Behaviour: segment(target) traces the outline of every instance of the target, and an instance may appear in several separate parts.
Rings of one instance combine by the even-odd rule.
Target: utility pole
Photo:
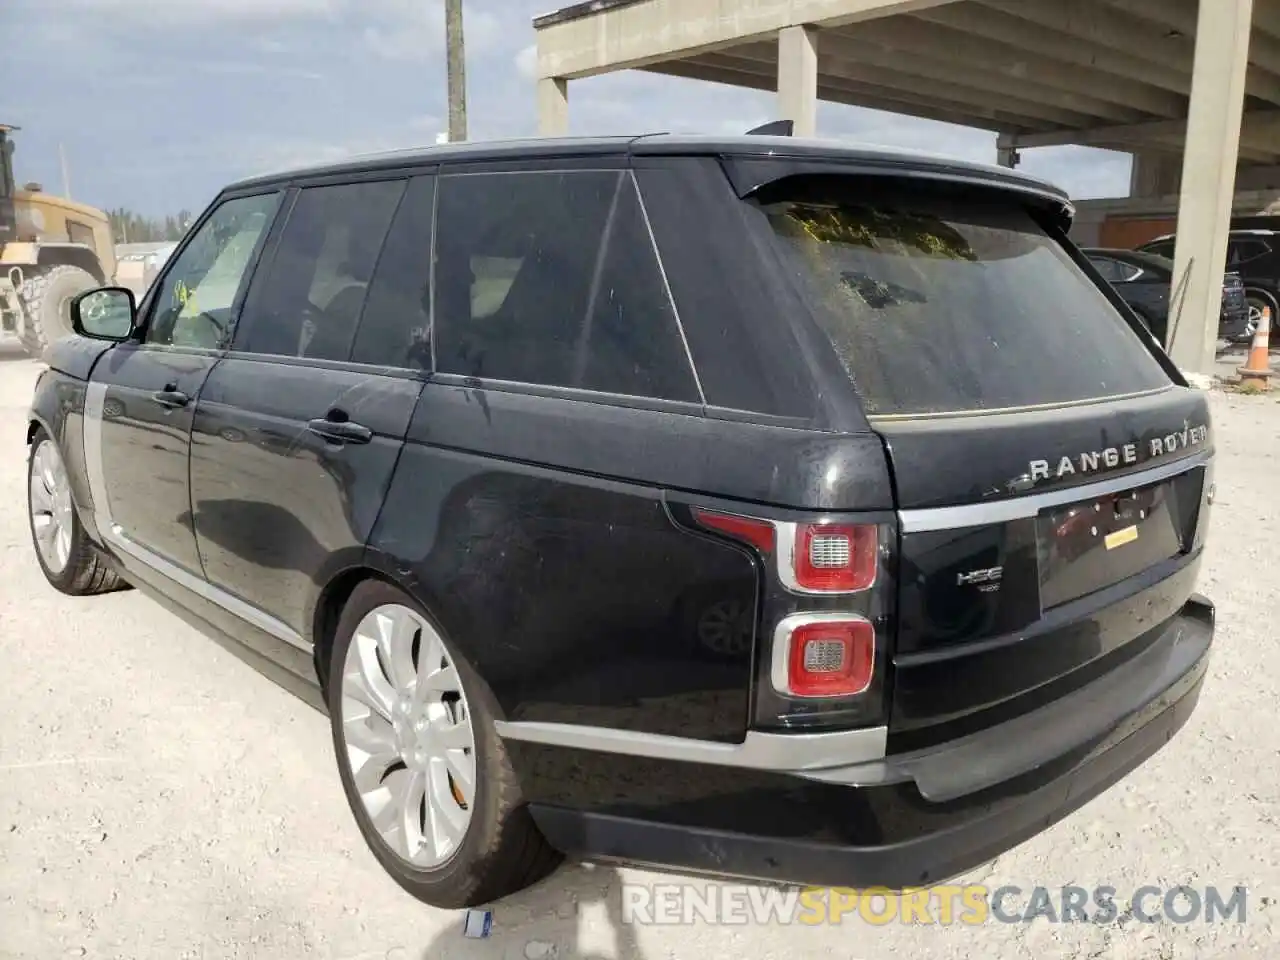
[[[449,142],[460,142],[467,140],[465,59],[463,33],[463,0],[445,0],[447,63],[448,132]]]
[[[65,198],[71,200],[71,195],[69,171],[64,145],[60,142],[59,145],[59,153],[63,184],[63,190]]]

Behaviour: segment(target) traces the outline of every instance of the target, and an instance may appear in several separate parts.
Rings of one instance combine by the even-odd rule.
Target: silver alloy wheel
[[[68,477],[61,457],[54,442],[46,438],[41,440],[34,453],[29,482],[29,503],[31,522],[36,546],[48,570],[55,575],[62,573],[69,560],[73,527],[73,510]]]
[[[476,761],[474,730],[457,670],[437,631],[413,610],[397,603],[376,607],[361,620],[349,644],[343,668],[340,719],[352,781],[372,824],[389,848],[403,861],[418,869],[440,866],[456,853],[469,827],[475,797]]]

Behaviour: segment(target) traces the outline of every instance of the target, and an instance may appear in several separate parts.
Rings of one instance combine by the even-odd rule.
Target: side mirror
[[[75,333],[92,338],[120,342],[129,339],[136,329],[136,304],[132,291],[123,287],[105,287],[92,290],[75,297],[71,302],[71,321]]]

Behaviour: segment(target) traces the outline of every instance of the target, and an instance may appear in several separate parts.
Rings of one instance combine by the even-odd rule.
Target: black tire
[[[92,274],[76,266],[60,265],[27,277],[17,292],[26,316],[21,335],[21,344],[29,355],[38,359],[42,358],[51,343],[73,332],[69,304],[73,297],[100,285]]]
[[[337,628],[328,670],[327,691],[334,753],[346,799],[366,844],[387,873],[413,897],[436,908],[457,909],[488,903],[524,889],[553,872],[563,857],[546,842],[534,823],[523,800],[520,787],[493,721],[500,711],[489,688],[438,629],[460,676],[473,727],[476,756],[476,781],[473,812],[465,835],[454,856],[438,867],[419,871],[395,855],[374,828],[354,785],[342,730],[342,674],[348,647],[361,620],[376,607],[396,603],[417,611],[426,621],[436,622],[422,606],[398,588],[379,580],[367,580],[356,587],[343,610]]]
[[[1273,338],[1280,323],[1280,304],[1275,296],[1267,291],[1255,288],[1248,288],[1245,294],[1251,308],[1265,306],[1270,307],[1271,313],[1271,330]]]
[[[70,514],[70,546],[66,565],[59,571],[51,568],[38,547],[34,518],[28,509],[29,527],[37,560],[46,579],[57,590],[70,596],[83,596],[100,594],[128,588],[129,584],[111,567],[108,560],[86,534],[73,504]],[[33,482],[41,482],[34,477],[36,453],[42,443],[55,443],[42,427],[37,430],[30,446],[28,469],[28,502],[30,497],[30,487]]]

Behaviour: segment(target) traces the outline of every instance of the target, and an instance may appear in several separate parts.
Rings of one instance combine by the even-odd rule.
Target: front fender
[[[61,338],[50,344],[44,359],[51,369],[76,380],[88,381],[97,362],[102,356],[115,346],[114,342],[98,340],[73,334]]]
[[[87,382],[50,367],[41,374],[36,384],[29,413],[28,444],[38,428],[42,428],[57,444],[68,474],[72,498],[82,525],[90,539],[102,543],[93,518],[92,500],[88,483],[83,444],[84,407]]]

